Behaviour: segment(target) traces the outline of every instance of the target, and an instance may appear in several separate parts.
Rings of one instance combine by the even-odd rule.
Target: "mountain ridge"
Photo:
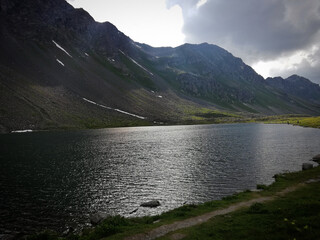
[[[270,85],[285,92],[285,93],[294,95],[298,96],[303,99],[316,103],[320,104],[320,88],[319,84],[314,83],[310,81],[310,80],[298,75],[294,74],[285,79],[281,77],[269,78],[266,79],[266,82]]]

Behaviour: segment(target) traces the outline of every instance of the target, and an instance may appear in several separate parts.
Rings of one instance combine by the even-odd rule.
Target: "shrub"
[[[257,214],[263,214],[268,213],[268,211],[262,203],[255,203],[248,209],[248,213]]]
[[[262,184],[258,184],[256,188],[259,190],[265,190],[269,187],[266,185]]]

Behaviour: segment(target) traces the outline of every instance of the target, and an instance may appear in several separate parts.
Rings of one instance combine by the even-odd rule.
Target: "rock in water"
[[[320,154],[317,155],[312,158],[312,159],[315,163],[316,162],[320,164]]]
[[[313,164],[309,163],[303,163],[302,168],[302,170],[306,170],[311,169],[313,168]]]
[[[146,207],[153,208],[157,207],[161,205],[159,201],[157,200],[151,200],[153,201],[146,202],[141,204],[140,206],[142,207]]]
[[[98,224],[108,217],[109,215],[105,213],[97,212],[99,213],[96,213],[90,216],[90,221],[92,225],[96,225]]]
[[[130,212],[129,214],[132,214],[138,211],[138,208],[136,208],[136,209]]]

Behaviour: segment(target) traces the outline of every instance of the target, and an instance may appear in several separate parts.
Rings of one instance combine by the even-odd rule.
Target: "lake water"
[[[0,233],[16,231],[31,232],[47,228],[63,232],[67,226],[76,225],[79,229],[89,224],[89,216],[96,212],[105,212],[112,215],[137,216],[157,214],[180,206],[186,203],[199,203],[220,198],[241,190],[254,189],[257,184],[268,184],[273,181],[272,176],[279,172],[300,170],[302,163],[307,161],[320,152],[320,130],[284,125],[248,124],[227,124],[223,125],[172,126],[125,128],[63,132],[42,132],[0,135]],[[154,209],[141,208],[132,215],[128,214],[138,207],[141,203],[153,199],[159,200],[162,205]]]

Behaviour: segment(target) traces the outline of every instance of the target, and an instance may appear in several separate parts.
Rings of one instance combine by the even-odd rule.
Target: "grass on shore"
[[[273,201],[265,203],[254,203],[251,207],[242,209],[232,213],[216,217],[203,224],[171,233],[159,239],[164,240],[171,239],[173,234],[181,236],[181,239],[189,240],[194,240],[199,239],[203,240],[210,239],[245,239],[249,240],[268,239],[289,239],[296,240],[300,239],[305,240],[314,239],[318,239],[320,235],[320,182],[316,182],[307,185],[292,192]]]
[[[279,124],[288,124],[306,127],[316,128],[320,128],[320,116],[309,116],[297,114],[280,115],[264,116],[253,115],[249,116],[245,114],[241,113],[233,113],[215,110],[210,109],[206,108],[196,108],[188,106],[183,106],[182,108],[185,115],[182,121],[183,124],[209,124],[232,123],[256,123]]]
[[[248,121],[249,122],[261,122],[265,123],[284,124],[288,124],[301,126],[303,127],[320,128],[320,116],[314,117],[310,117],[295,115],[281,115],[279,116],[269,116],[260,118],[256,118]]]
[[[224,216],[217,217],[201,225],[186,229],[179,232],[187,236],[187,239],[266,239],[299,239],[302,233],[309,237],[320,234],[320,200],[319,183],[314,183],[305,188],[282,197],[275,201],[263,204],[255,204],[248,209],[241,210]],[[32,240],[47,239],[53,240],[57,239],[88,240],[107,238],[108,239],[123,239],[124,237],[148,231],[159,226],[181,220],[196,216],[219,209],[225,208],[235,203],[244,201],[263,196],[271,196],[280,191],[286,188],[311,179],[320,177],[320,166],[311,170],[294,173],[279,174],[275,176],[275,182],[269,186],[259,185],[265,190],[258,192],[246,191],[226,197],[221,200],[213,201],[198,205],[186,205],[163,214],[159,216],[155,216],[139,218],[125,218],[118,216],[108,218],[95,228],[84,230],[81,235],[72,235],[62,238],[51,232],[46,232],[27,238]],[[170,239],[168,236],[162,239]],[[314,239],[312,238],[301,238],[304,239]]]
[[[202,108],[193,111],[189,110],[185,112],[186,116],[184,116],[182,120],[178,120],[171,122],[166,122],[165,125],[185,125],[204,124],[247,123],[255,123],[278,124],[288,124],[301,126],[303,127],[320,128],[320,117],[306,117],[294,115],[267,116],[261,117],[248,117],[239,115]],[[92,118],[88,118],[80,121],[79,120],[75,126],[69,125],[62,126],[58,129],[68,130],[77,129],[94,129],[105,128],[126,127],[149,126],[156,125],[160,125],[157,123],[155,123],[145,120],[136,119],[132,120],[133,119],[128,120],[118,119],[106,121]],[[44,130],[51,130],[56,129],[53,127],[48,127]]]

